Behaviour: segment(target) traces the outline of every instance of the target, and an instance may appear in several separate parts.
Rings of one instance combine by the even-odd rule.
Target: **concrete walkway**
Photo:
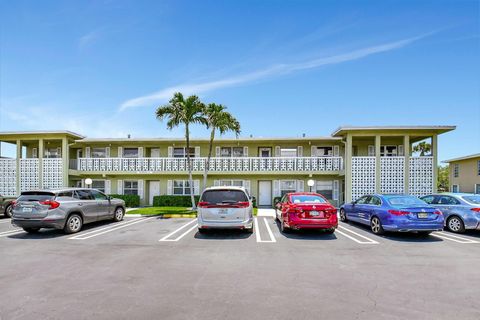
[[[258,208],[257,216],[270,217],[275,217],[275,210],[271,208]]]

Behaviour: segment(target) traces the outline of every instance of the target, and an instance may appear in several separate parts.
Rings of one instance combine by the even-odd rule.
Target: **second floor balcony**
[[[337,173],[343,169],[343,157],[233,157],[215,157],[210,159],[209,171],[213,173],[248,173],[293,172]],[[82,172],[115,173],[156,173],[187,172],[187,158],[169,158],[84,158],[74,159],[70,161],[70,169]],[[206,157],[191,158],[192,172],[203,172],[205,168],[207,161]]]

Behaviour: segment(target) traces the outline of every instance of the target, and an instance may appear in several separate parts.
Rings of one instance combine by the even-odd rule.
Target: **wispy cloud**
[[[83,49],[88,47],[98,40],[100,37],[101,33],[100,29],[96,29],[98,30],[94,30],[83,35],[78,39],[78,45],[79,49]]]
[[[429,33],[418,36],[378,45],[359,49],[352,51],[296,63],[274,65],[263,69],[241,75],[233,76],[218,80],[198,83],[188,83],[165,88],[153,93],[127,100],[120,105],[120,111],[135,107],[150,107],[167,101],[176,92],[181,92],[187,95],[204,93],[216,90],[222,88],[245,84],[256,81],[289,74],[294,72],[322,67],[360,59],[371,55],[402,48],[433,33]]]

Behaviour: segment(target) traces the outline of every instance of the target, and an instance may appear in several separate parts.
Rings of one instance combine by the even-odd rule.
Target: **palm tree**
[[[431,144],[424,141],[423,141],[413,147],[413,151],[418,153],[419,152],[420,152],[420,156],[425,156],[425,154],[430,153],[431,149]]]
[[[189,176],[189,186],[192,205],[192,209],[196,207],[194,198],[192,170],[190,152],[190,125],[199,123],[206,125],[207,121],[204,114],[205,105],[201,102],[197,96],[193,95],[185,99],[182,93],[176,92],[168,104],[158,107],[156,111],[156,118],[161,121],[167,118],[167,128],[170,130],[182,124],[185,126],[186,149],[187,161],[187,168]]]
[[[208,156],[207,161],[205,167],[203,179],[203,186],[206,188],[208,171],[210,167],[210,161],[212,154],[213,147],[213,143],[217,129],[221,135],[229,131],[235,132],[237,138],[241,131],[240,124],[237,119],[230,114],[225,106],[211,103],[205,108],[205,114],[207,122],[207,128],[211,129],[210,138]]]

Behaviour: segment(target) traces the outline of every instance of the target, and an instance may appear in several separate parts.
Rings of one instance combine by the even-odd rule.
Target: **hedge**
[[[190,207],[192,206],[191,201],[191,197],[189,196],[171,195],[162,195],[160,196],[154,196],[153,201],[153,206],[156,207]],[[195,202],[197,204],[199,200],[199,196],[194,196]]]
[[[139,207],[140,205],[140,196],[138,195],[127,195],[111,194],[110,196],[113,198],[121,199],[125,201],[125,206],[128,207]]]

